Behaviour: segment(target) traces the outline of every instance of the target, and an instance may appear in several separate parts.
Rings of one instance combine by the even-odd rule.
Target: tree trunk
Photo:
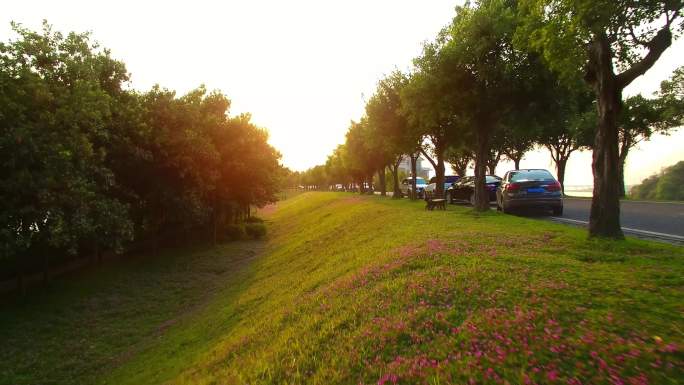
[[[464,167],[460,167],[460,165],[452,165],[452,169],[456,174],[457,175],[461,177],[465,176],[466,170],[466,168]]]
[[[26,288],[25,265],[24,259],[23,258],[18,261],[17,284],[17,289],[22,297],[26,295]]]
[[[519,170],[520,169],[520,165],[521,159],[523,157],[517,157],[513,158],[515,170]]]
[[[386,186],[386,167],[384,166],[382,167],[381,167],[378,173],[378,175],[380,186],[380,195],[384,197],[387,195]]]
[[[102,262],[103,255],[102,251],[98,245],[96,249],[96,255],[97,263],[99,266]]]
[[[411,200],[416,200],[417,198],[416,184],[417,172],[417,160],[419,156],[419,153],[415,153],[410,156],[411,163],[412,183],[412,187],[410,197]]]
[[[475,202],[474,209],[479,212],[484,212],[489,210],[489,195],[486,186],[486,170],[488,162],[489,153],[489,138],[488,131],[481,127],[477,134],[477,149],[475,163]]]
[[[629,147],[623,146],[619,154],[618,173],[619,182],[618,189],[619,198],[626,198],[626,190],[624,172],[626,161],[628,155]]]
[[[402,195],[399,184],[398,167],[399,162],[396,163],[392,165],[391,164],[392,169],[393,179],[393,191],[392,198],[395,199],[399,199],[403,196]]]
[[[17,279],[17,289],[22,297],[26,295],[26,287],[25,276],[23,271],[22,271],[18,274]]]
[[[216,213],[214,213],[213,224],[213,233],[212,237],[213,241],[213,245],[216,246],[218,242],[218,222],[217,218]]]
[[[49,271],[50,267],[49,258],[49,252],[45,251],[43,251],[43,274],[42,281],[43,285],[47,285],[49,282],[50,276]]]
[[[613,70],[611,47],[607,37],[599,36],[591,45],[591,59],[589,64],[592,77],[592,81],[598,103],[598,128],[595,136],[592,160],[592,166],[594,178],[594,184],[589,227],[589,233],[592,237],[596,236],[620,239],[624,238],[620,224],[618,135],[617,118],[620,114],[622,89],[616,84],[616,79]]]
[[[626,197],[626,189],[624,175],[624,163],[620,163],[618,166],[618,170],[619,182],[618,190],[619,198],[622,198],[621,199]]]
[[[218,200],[216,192],[214,192],[213,197],[213,211],[212,213],[213,217],[212,226],[213,224],[212,235],[213,245],[216,246],[218,242],[218,206]]]
[[[444,155],[445,149],[441,146],[435,149],[437,163],[436,164],[435,172],[436,174],[436,187],[435,191],[437,197],[444,197],[444,184],[445,174]]]
[[[556,165],[558,182],[560,183],[562,192],[564,195],[564,179],[567,162],[569,158],[570,157],[561,157],[559,156],[557,160],[555,160]]]

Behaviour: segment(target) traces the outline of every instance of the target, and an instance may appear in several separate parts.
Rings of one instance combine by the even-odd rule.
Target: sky
[[[204,83],[208,89],[219,89],[232,100],[231,114],[250,112],[254,122],[270,131],[270,141],[283,155],[282,162],[291,169],[301,170],[322,163],[337,145],[344,142],[344,135],[352,119],[358,120],[378,80],[395,69],[408,70],[414,57],[420,54],[422,43],[433,38],[454,16],[455,0],[366,0],[324,1],[319,0],[168,1],[10,1],[6,0],[0,18],[0,41],[6,41],[12,36],[9,23],[13,20],[36,30],[44,18],[58,31],[91,31],[95,40],[112,51],[113,57],[124,62],[132,76],[132,88],[145,91],[156,83],[182,94]],[[684,159],[684,129],[666,137],[659,136],[640,145],[629,157],[626,172],[627,184],[634,184],[662,168]],[[676,67],[684,64],[684,38],[674,43],[654,67],[626,90],[626,96],[638,93],[650,94]],[[566,185],[588,185],[592,184],[590,152],[572,155],[568,166]],[[546,151],[533,151],[522,161],[522,167],[554,168]],[[496,171],[500,175],[512,166],[504,161]]]

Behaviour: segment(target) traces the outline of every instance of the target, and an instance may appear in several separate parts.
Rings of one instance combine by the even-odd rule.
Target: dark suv
[[[562,189],[560,184],[549,171],[542,169],[525,169],[509,171],[505,174],[501,184],[497,190],[497,209],[507,213],[516,208],[536,208],[551,209],[554,215],[562,215],[563,211]]]

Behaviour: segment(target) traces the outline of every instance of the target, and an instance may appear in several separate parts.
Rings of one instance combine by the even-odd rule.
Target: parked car
[[[427,186],[426,180],[421,177],[416,177],[416,188],[418,197],[422,199],[424,190]],[[412,188],[412,177],[409,177],[402,180],[400,184],[400,188],[401,192],[407,195],[409,194]]]
[[[454,203],[456,201],[466,201],[473,205],[475,201],[475,176],[468,176],[462,178],[451,186],[446,192],[447,198],[450,203]],[[489,193],[489,201],[496,201],[496,191],[501,181],[501,177],[490,175],[486,175],[486,179],[485,181],[487,189]]]
[[[509,170],[504,176],[503,181],[497,191],[497,209],[506,213],[513,209],[520,208],[539,208],[552,210],[553,215],[562,215],[563,211],[562,189],[560,184],[548,170],[542,169]]]
[[[373,185],[366,182],[365,182],[360,185],[355,183],[356,184],[352,184],[352,189],[349,191],[356,192],[360,192],[361,187],[362,188],[364,193],[373,193],[374,191],[374,187]]]
[[[461,177],[457,175],[446,175],[444,178],[444,189],[445,193],[452,184],[457,182],[457,181],[461,179]],[[433,176],[430,180],[430,183],[426,186],[425,190],[428,191],[435,191],[436,189],[436,182],[437,178]]]

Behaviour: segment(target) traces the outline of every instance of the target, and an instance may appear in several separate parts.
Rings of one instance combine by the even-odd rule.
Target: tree
[[[393,179],[393,198],[401,198],[397,169],[404,155],[412,151],[419,139],[414,131],[410,129],[406,118],[402,113],[400,95],[407,82],[407,77],[399,71],[395,71],[379,81],[375,94],[371,97],[366,106],[366,113],[369,123],[376,128],[372,140],[383,145],[378,146],[383,153],[384,164],[382,166],[383,171],[387,165],[391,168]],[[384,173],[379,179],[384,182]]]
[[[474,157],[472,151],[468,147],[462,146],[460,147],[450,147],[447,151],[445,157],[447,161],[451,164],[452,169],[455,174],[462,177],[466,175],[467,168],[472,162]]]
[[[129,240],[159,240],[163,237],[211,229],[216,242],[220,226],[229,220],[249,216],[250,206],[260,206],[273,201],[286,173],[279,163],[280,154],[268,144],[266,131],[253,125],[248,114],[229,118],[230,100],[218,91],[209,92],[202,86],[180,97],[158,86],[143,94],[124,89],[129,77],[124,64],[111,58],[108,51],[91,42],[89,34],[54,32],[46,22],[41,32],[33,32],[13,23],[16,39],[0,45],[0,216],[0,258],[15,261],[20,277],[28,269],[35,271],[41,257],[44,277],[48,277],[50,257],[54,255],[64,258],[77,255],[94,254],[96,260],[103,250],[123,251]]]
[[[591,148],[596,112],[591,92],[580,82],[570,83],[562,83],[555,77],[546,89],[549,90],[543,109],[538,115],[537,143],[547,148],[556,166],[557,178],[563,189],[567,163],[572,153],[579,150]]]
[[[451,102],[452,107],[458,110],[449,116],[458,116],[460,135],[470,135],[475,155],[475,210],[480,211],[489,210],[489,196],[485,183],[486,167],[493,164],[490,158],[494,146],[493,140],[506,124],[506,118],[513,111],[525,109],[538,96],[539,84],[539,74],[546,72],[539,59],[528,51],[513,45],[513,38],[518,22],[515,2],[496,0],[478,1],[477,6],[467,5],[458,9],[452,24],[442,31],[438,39],[439,53],[438,68],[444,68],[440,80],[456,90],[459,95],[457,104]]]
[[[680,13],[684,6],[684,2],[678,1],[578,0],[520,0],[526,20],[524,27],[519,29],[519,42],[530,45],[542,52],[550,67],[562,73],[565,78],[578,79],[583,71],[585,81],[591,86],[596,96],[598,121],[593,147],[592,167],[594,175],[594,185],[589,228],[589,235],[623,239],[619,215],[619,176],[618,121],[622,104],[622,92],[632,81],[652,67],[666,49],[671,45],[673,31],[682,30],[684,26]]]
[[[636,186],[631,190],[630,194],[633,198],[640,199],[675,200],[684,200],[684,161],[681,161],[676,164],[666,168],[656,175],[651,176],[642,181],[642,183]]]
[[[367,139],[368,135],[366,131],[369,129],[367,117],[363,117],[360,122],[356,122],[352,121],[346,136],[346,156],[345,163],[352,178],[359,186],[359,193],[363,194],[365,191],[364,183],[372,183],[372,176],[377,167],[376,160],[376,156],[369,147]]]
[[[345,156],[346,146],[342,144],[336,147],[332,154],[328,156],[325,166],[326,175],[328,175],[329,180],[329,184],[333,185],[338,183],[344,185],[347,189],[351,181],[350,179],[349,172],[344,162],[346,155]]]
[[[2,178],[0,185],[0,241],[4,258],[25,258],[32,254],[44,257],[45,277],[49,268],[48,259],[52,251],[63,250],[74,255],[85,238],[95,243],[117,246],[131,237],[127,206],[113,199],[114,174],[107,166],[106,155],[114,110],[128,76],[124,64],[111,58],[109,53],[90,41],[90,35],[71,33],[65,36],[55,31],[44,21],[42,32],[33,32],[17,24],[11,25],[18,38],[0,45],[0,174]],[[104,219],[95,226],[93,220]]]
[[[684,96],[681,91],[683,79],[684,67],[680,67],[673,74],[672,79],[664,81],[655,99],[647,99],[640,95],[633,96],[625,100],[623,108],[620,115],[618,137],[619,141],[618,154],[619,193],[621,198],[625,196],[624,169],[629,150],[644,140],[649,140],[654,133],[666,134],[671,129],[682,125],[684,113]],[[680,90],[677,94],[677,82]]]
[[[521,161],[526,153],[530,151],[534,146],[535,142],[535,138],[532,132],[527,129],[519,129],[516,127],[504,126],[504,143],[502,147],[502,154],[509,160],[513,162],[515,170],[519,170]]]
[[[444,195],[445,154],[457,129],[458,119],[454,107],[459,105],[458,101],[461,96],[458,91],[461,87],[455,87],[447,73],[447,69],[441,61],[440,50],[443,43],[439,41],[435,43],[425,45],[421,57],[414,60],[416,69],[402,93],[401,98],[404,113],[407,117],[411,128],[418,138],[417,151],[410,152],[413,169],[418,150],[434,167],[436,175],[436,195]],[[431,147],[423,145],[424,138],[429,140]]]

